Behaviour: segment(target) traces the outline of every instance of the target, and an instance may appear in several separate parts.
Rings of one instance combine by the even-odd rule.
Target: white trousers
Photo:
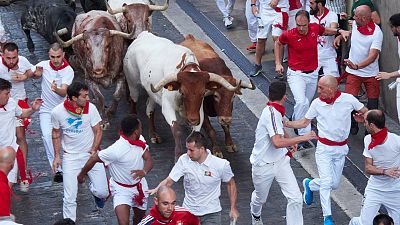
[[[225,0],[215,0],[218,8],[220,10],[223,15],[223,17],[228,17],[231,13],[233,9],[235,2],[235,0],[227,0],[227,4],[225,6]]]
[[[336,57],[332,57],[332,58],[319,59],[318,63],[318,67],[316,71],[318,71],[322,68],[324,76],[325,75],[331,75],[335,77],[339,77],[339,75],[338,66],[336,61]]]
[[[72,219],[74,222],[76,219],[76,209],[77,205],[76,201],[78,188],[77,177],[83,167],[90,157],[90,153],[72,154],[64,153],[63,156],[62,166],[63,168],[63,185],[64,189],[63,206],[63,217]],[[106,176],[104,165],[101,163],[96,163],[94,167],[88,172],[89,181],[90,179],[89,188],[93,195],[97,197],[102,199],[107,198],[109,194],[107,177]]]
[[[298,120],[303,119],[305,115],[309,108],[309,106],[314,97],[316,90],[318,78],[317,72],[315,70],[313,73],[307,74],[292,70],[288,67],[287,76],[287,80],[290,88],[293,94],[295,101],[293,120]],[[305,128],[298,130],[299,135],[303,135],[311,130],[311,125],[309,125]]]
[[[256,18],[252,13],[251,0],[246,0],[245,10],[245,14],[247,22],[249,38],[250,38],[251,42],[257,42],[257,32],[258,26]],[[259,6],[259,1],[257,1],[256,3],[257,9]]]
[[[51,112],[43,112],[41,111],[39,115],[40,121],[40,125],[42,134],[42,138],[47,157],[51,168],[52,168],[53,163],[54,159],[54,149],[52,141],[52,129],[51,116]],[[62,171],[61,167],[57,167],[57,171]]]
[[[370,189],[368,184],[364,195],[363,202],[360,217],[355,217],[351,219],[349,225],[373,225],[373,219],[377,214],[381,206],[384,205],[388,213],[394,220],[394,225],[400,225],[400,190],[395,190],[387,192],[379,191],[374,189]]]
[[[252,193],[250,206],[251,208],[251,213],[256,216],[260,216],[261,214],[263,204],[266,202],[271,185],[274,179],[278,182],[282,192],[288,201],[286,209],[286,219],[287,225],[303,225],[302,204],[302,195],[291,167],[290,164],[290,159],[288,156],[284,156],[283,158],[274,163],[266,164],[262,166],[252,166],[252,178],[255,190]]]
[[[319,177],[312,180],[309,184],[311,191],[319,191],[322,210],[323,212],[323,216],[327,216],[332,215],[331,208],[331,191],[336,189],[340,186],[341,177],[345,161],[345,157],[348,152],[348,145],[340,146],[328,146],[319,142],[318,142],[315,154],[315,158],[318,170]]]
[[[398,83],[396,89],[397,89],[397,93],[396,97],[397,101],[397,108],[399,123],[400,121],[400,83]],[[400,80],[398,77],[397,82],[400,82]]]

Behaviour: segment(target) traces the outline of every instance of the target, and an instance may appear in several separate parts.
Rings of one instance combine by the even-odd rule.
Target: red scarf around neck
[[[384,128],[378,132],[374,134],[371,134],[371,142],[368,146],[368,150],[370,150],[376,146],[379,145],[383,144],[388,134],[388,131],[386,127]]]
[[[375,23],[371,20],[369,23],[363,26],[357,26],[357,29],[361,34],[366,35],[373,35],[375,28]]]
[[[289,17],[287,12],[283,12],[280,7],[275,7],[274,10],[279,13],[282,13],[282,24],[277,24],[273,25],[273,26],[285,31],[286,29],[287,31],[288,25]]]
[[[328,15],[329,11],[329,8],[328,10],[325,6],[324,8],[324,12],[320,18],[316,15],[313,16],[318,20],[320,25],[321,25],[321,21]]]
[[[7,105],[0,105],[0,108],[3,108],[5,112],[6,111],[7,111],[5,107]]]
[[[267,106],[269,106],[274,107],[277,111],[281,113],[282,117],[284,117],[285,113],[286,109],[285,111],[285,106],[279,104],[274,102],[270,102],[270,100],[267,104]]]
[[[89,101],[87,101],[85,106],[82,111],[82,107],[77,106],[77,107],[72,106],[72,105],[68,99],[67,98],[64,102],[64,106],[68,113],[69,113],[77,117],[81,117],[83,113],[84,114],[88,114],[89,106]]]
[[[327,99],[325,99],[320,96],[319,99],[323,102],[327,103],[328,104],[333,104],[341,94],[342,93],[338,90],[337,90],[333,98]]]
[[[145,150],[146,146],[146,142],[143,141],[138,139],[139,140],[133,140],[125,136],[122,132],[123,131],[119,131],[121,137],[129,142],[129,144],[134,145],[140,147],[144,150]]]
[[[51,60],[49,62],[50,66],[53,70],[58,71],[63,69],[67,67],[68,65],[69,67],[69,65],[68,61],[64,58],[63,57],[63,61],[61,65],[57,68],[55,67]]]
[[[8,70],[8,72],[18,65],[19,59],[18,57],[17,60],[14,66],[10,67],[10,66],[6,64],[4,57],[4,55],[2,55],[2,63]]]

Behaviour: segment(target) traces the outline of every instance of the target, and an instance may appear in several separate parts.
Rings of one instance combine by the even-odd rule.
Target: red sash
[[[342,146],[347,144],[348,142],[348,140],[347,139],[343,141],[337,142],[338,141],[333,141],[326,138],[320,137],[318,137],[318,140],[322,143],[329,146]]]
[[[136,195],[133,197],[133,201],[140,206],[142,206],[144,204],[144,200],[145,196],[142,187],[141,180],[137,183],[132,185],[126,184],[121,183],[114,180],[114,182],[123,187],[129,188],[133,188],[136,187],[138,191],[138,195]]]
[[[26,109],[30,108],[28,102],[28,98],[23,99],[25,100],[18,100],[18,106],[22,108],[22,109]],[[26,118],[22,119],[23,121],[23,126],[26,130],[31,121],[31,117]]]
[[[282,24],[275,24],[274,27],[277,27],[283,30],[287,30],[288,26],[289,17],[287,12],[282,12],[281,8],[277,7],[275,7],[274,10],[279,13],[282,13]]]

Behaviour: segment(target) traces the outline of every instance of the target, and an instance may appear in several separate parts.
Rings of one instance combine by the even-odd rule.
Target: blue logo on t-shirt
[[[69,125],[71,126],[69,127],[74,127],[75,129],[79,129],[79,126],[82,125],[82,118],[78,117],[79,118],[67,118],[66,120]]]

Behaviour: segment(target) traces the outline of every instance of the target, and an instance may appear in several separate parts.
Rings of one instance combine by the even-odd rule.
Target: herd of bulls
[[[234,96],[241,93],[241,88],[255,89],[255,85],[234,78],[230,70],[210,45],[202,41],[196,39],[190,34],[186,36],[184,41],[178,45],[167,39],[159,37],[151,33],[151,12],[166,10],[169,4],[169,0],[163,5],[151,5],[148,0],[80,0],[85,13],[79,14],[75,13],[75,0],[54,0],[50,2],[46,0],[35,0],[22,15],[21,20],[22,27],[28,39],[27,46],[30,51],[34,51],[34,45],[30,36],[30,30],[34,30],[41,35],[50,43],[58,41],[78,64],[83,71],[85,79],[95,97],[97,106],[106,125],[112,114],[116,111],[118,103],[125,92],[127,83],[135,114],[140,89],[144,88],[149,96],[146,111],[149,123],[149,136],[153,143],[158,143],[162,140],[155,131],[154,118],[154,110],[156,103],[161,106],[163,115],[170,126],[175,140],[175,156],[178,157],[182,152],[181,137],[182,133],[180,126],[177,121],[179,117],[184,119],[193,129],[198,131],[203,127],[211,139],[213,153],[222,157],[222,153],[217,144],[215,131],[210,124],[209,117],[217,117],[225,133],[225,142],[228,153],[236,151],[236,147],[232,140],[229,129],[231,123]],[[108,88],[115,82],[116,86],[111,107],[106,109],[104,98],[99,87]]]

